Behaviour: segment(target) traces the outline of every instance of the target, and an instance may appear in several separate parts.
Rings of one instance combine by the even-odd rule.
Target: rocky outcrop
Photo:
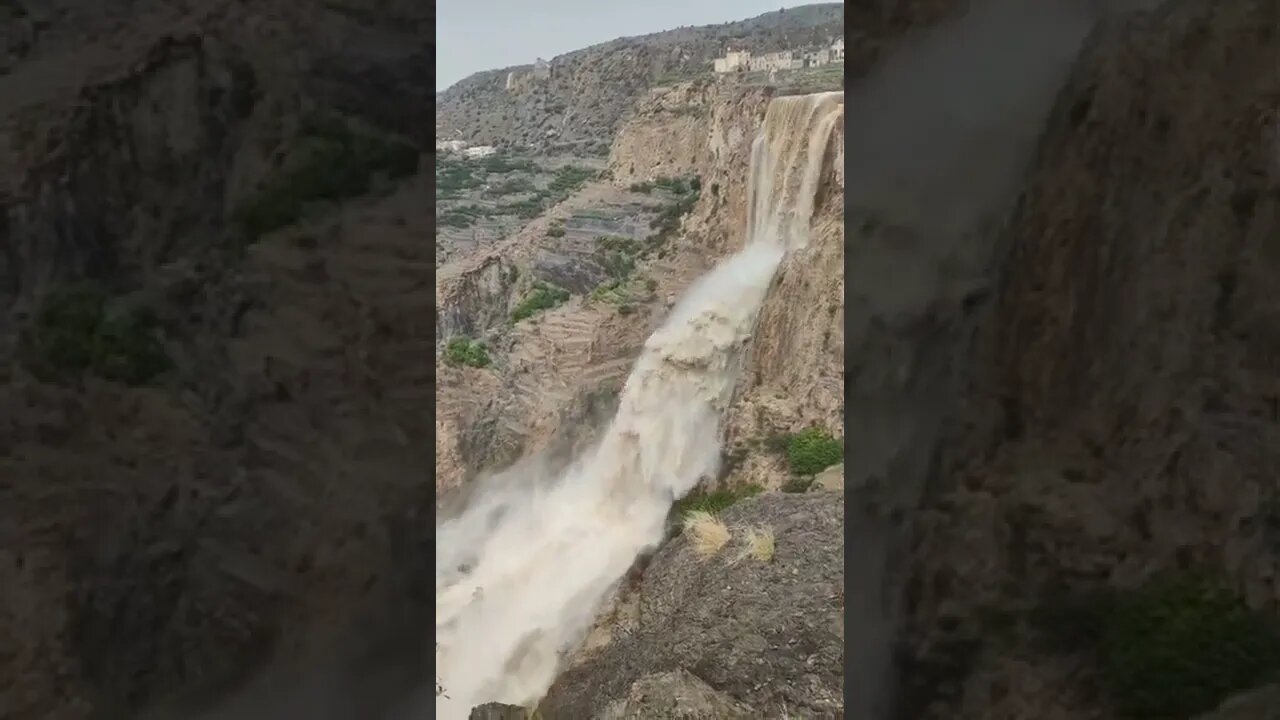
[[[559,678],[538,710],[548,718],[683,717],[778,717],[788,713],[803,717],[834,717],[842,706],[843,642],[843,495],[828,493],[798,495],[770,494],[738,504],[722,515],[735,538],[714,557],[700,558],[684,536],[665,544],[650,561],[633,593],[639,610],[628,623],[616,627],[613,641],[589,652]],[[769,560],[762,560],[747,553],[744,538],[748,528],[772,529],[777,547]],[[714,707],[724,715],[697,713]],[[677,714],[684,707],[692,714]]]
[[[744,720],[752,716],[748,707],[715,690],[687,670],[648,674],[634,682],[626,698],[615,702],[605,709],[602,716],[614,720],[647,720],[706,719]]]
[[[531,715],[526,708],[498,703],[489,703],[472,709],[469,720],[527,720]]]

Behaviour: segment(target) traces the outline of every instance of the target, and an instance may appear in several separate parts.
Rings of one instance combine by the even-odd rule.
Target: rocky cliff
[[[1273,677],[1280,653],[1275,631],[1272,404],[1268,397],[1268,244],[1276,225],[1277,4],[1259,1],[1231,7],[1185,0],[1098,16],[1069,3],[1027,14],[1011,3],[989,3],[903,49],[850,88],[848,211],[848,339],[844,417],[848,433],[850,595],[842,598],[848,631],[845,711],[859,717],[1266,717],[1275,686],[1249,690]],[[583,654],[553,687],[544,706],[571,715],[624,716],[655,698],[697,698],[704,712],[730,717],[797,707],[788,671],[778,669],[778,696],[766,699],[734,685],[733,673],[751,675],[730,646],[705,654],[680,640],[738,620],[681,621],[642,611],[661,592],[645,584],[678,563],[680,540],[664,548],[613,605]],[[716,151],[681,134],[668,151],[657,139],[694,124],[677,110],[701,96],[693,87],[658,91],[615,145],[610,164],[618,178],[681,171]],[[791,339],[765,323],[756,341],[760,351],[731,428],[749,437],[752,413],[822,412],[822,385],[771,395],[749,385],[788,382],[785,370],[763,358],[815,357],[787,341],[815,342],[809,323]],[[1004,68],[974,97],[949,96],[938,83],[976,67]],[[778,478],[781,464],[748,444],[728,478]],[[806,309],[817,315],[825,290],[820,277],[806,277]],[[766,665],[774,660],[767,644],[756,655]],[[751,581],[729,583],[751,597]],[[724,515],[752,512],[747,500]]]
[[[274,652],[286,658],[328,641],[360,608],[406,606],[426,572],[405,563],[428,533],[412,514],[429,508],[427,441],[431,377],[418,359],[432,349],[429,324],[415,319],[430,311],[431,261],[423,180],[417,179],[423,120],[429,111],[429,12],[409,2],[398,16],[355,18],[334,3],[58,3],[36,6],[18,2],[0,10],[6,33],[18,27],[27,39],[0,75],[0,490],[0,715],[16,718],[72,718],[116,712],[131,716],[142,706],[192,686],[224,686],[261,665]]]
[[[838,344],[828,342],[838,331],[839,316],[823,301],[808,328],[798,329],[781,308],[839,292],[842,221],[839,113],[819,130],[799,122],[783,140],[799,149],[799,159],[752,177],[752,147],[773,99],[769,90],[696,84],[655,91],[637,110],[636,120],[619,134],[605,179],[588,185],[566,203],[584,203],[623,191],[643,194],[640,186],[676,175],[698,177],[696,199],[657,253],[640,255],[633,271],[649,281],[646,292],[628,295],[627,305],[618,307],[603,295],[573,296],[527,320],[493,326],[483,338],[490,360],[475,367],[446,361],[441,383],[441,423],[451,422],[457,440],[445,448],[458,460],[494,461],[492,447],[478,454],[464,439],[482,435],[473,414],[478,408],[491,442],[506,437],[527,460],[479,491],[519,482],[555,485],[528,460],[580,446],[613,409],[608,401],[591,411],[589,399],[601,393],[601,374],[590,366],[602,356],[616,393],[649,337],[678,297],[719,260],[744,247],[749,218],[750,186],[774,181],[787,196],[803,197],[814,205],[807,247],[797,249],[779,270],[781,281],[771,295],[744,374],[758,376],[748,387],[757,394],[839,385]],[[760,514],[741,518],[743,538],[758,524],[789,549],[785,566],[763,559],[764,575],[748,574],[758,584],[760,605],[742,617],[742,627],[760,626],[760,641],[778,652],[778,665],[758,668],[744,683],[757,687],[762,673],[772,673],[778,687],[794,682],[794,689],[750,695],[706,686],[706,663],[732,645],[735,628],[722,627],[724,647],[696,640],[693,616],[679,619],[693,635],[684,655],[659,661],[642,648],[667,634],[664,623],[645,630],[652,638],[630,641],[639,630],[627,622],[628,608],[648,603],[662,583],[644,585],[648,578],[672,572],[675,579],[693,571],[691,554],[661,555],[634,576],[647,579],[617,592],[581,654],[572,661],[575,672],[608,674],[607,688],[566,675],[542,711],[557,717],[595,717],[620,701],[630,716],[645,717],[659,711],[674,686],[698,685],[702,706],[739,709],[734,712],[776,711],[785,706],[826,714],[838,707],[840,639],[831,619],[838,615],[839,564],[804,562],[801,558],[835,549],[840,511],[839,492],[795,497],[775,492],[759,500]],[[803,420],[839,435],[837,391],[804,416],[780,414],[748,393],[731,405],[753,425],[740,431],[743,455],[761,454],[765,425],[779,436],[803,428]],[[789,630],[799,632],[789,611],[766,622],[760,617],[771,605],[769,573],[790,573],[799,594],[820,586],[811,630],[802,648],[779,642]],[[776,490],[788,480],[788,472],[744,474],[733,462],[723,462],[721,477],[703,477],[703,492],[759,486]],[[519,279],[538,274],[538,251],[563,244],[562,236],[517,237],[503,252]],[[673,165],[666,149],[632,156],[637,140],[665,123],[675,123],[686,134],[656,133],[669,143],[692,151],[686,165]],[[784,353],[806,376],[792,379],[760,368],[782,363]],[[636,691],[632,682],[669,670],[675,675],[649,678],[651,693]],[[795,278],[813,278],[816,258],[828,258],[814,287]],[[556,433],[578,433],[558,448]],[[814,163],[814,176],[803,181],[804,163]],[[677,592],[683,581],[672,579],[663,592]],[[809,672],[821,672],[821,681],[809,682]],[[738,566],[726,552],[725,568]],[[749,648],[734,650],[745,661]],[[685,124],[695,113],[702,123]],[[437,480],[451,476],[443,466]],[[545,342],[559,335],[558,346]]]
[[[943,445],[939,488],[917,520],[907,609],[912,646],[935,688],[913,717],[1049,718],[1190,717],[1275,672],[1272,651],[1237,648],[1239,664],[1214,655],[1246,635],[1265,639],[1267,631],[1239,630],[1225,617],[1277,609],[1275,514],[1277,433],[1273,283],[1280,212],[1280,150],[1277,121],[1280,3],[1263,0],[1230,4],[1175,0],[1155,12],[1108,24],[1094,36],[1060,98],[1002,240],[988,303],[979,315],[963,397],[968,407]],[[1201,603],[1219,602],[1218,621],[1194,629],[1197,650],[1181,645],[1176,632],[1134,609],[1172,576],[1202,575],[1225,596],[1165,594],[1163,612],[1189,617]],[[1223,717],[1267,717],[1258,701],[1241,701]],[[1190,662],[1193,669],[1180,676],[1166,662]],[[1129,637],[1130,654],[1118,655],[1118,637]]]

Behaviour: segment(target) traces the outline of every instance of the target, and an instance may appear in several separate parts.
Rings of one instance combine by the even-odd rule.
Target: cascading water
[[[661,542],[669,508],[703,477],[716,475],[720,458],[721,418],[731,399],[753,329],[772,280],[784,256],[807,243],[819,178],[836,125],[843,117],[843,93],[826,93],[773,99],[752,149],[747,236],[745,247],[698,281],[674,308],[664,324],[650,336],[622,392],[619,409],[600,442],[554,478],[539,477],[535,463],[520,464],[483,484],[462,514],[437,527],[437,680],[445,693],[437,698],[437,715],[444,720],[466,720],[471,707],[488,702],[527,704],[539,699],[552,682],[563,655],[581,641],[605,599],[641,553]]]

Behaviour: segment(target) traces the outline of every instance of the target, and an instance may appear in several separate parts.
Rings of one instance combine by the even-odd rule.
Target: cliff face
[[[437,288],[441,316],[466,318],[466,325],[441,322],[442,337],[450,337],[454,328],[488,341],[494,364],[486,369],[441,365],[437,411],[437,488],[450,489],[481,468],[499,468],[522,454],[532,454],[556,445],[557,437],[574,444],[562,434],[583,432],[582,426],[601,423],[644,342],[676,298],[720,256],[739,243],[745,223],[746,193],[743,182],[753,139],[768,100],[765,91],[716,90],[710,87],[697,91],[682,87],[680,98],[696,93],[695,110],[702,123],[682,135],[666,135],[683,147],[695,148],[694,163],[654,169],[642,163],[656,155],[630,156],[635,141],[627,129],[621,133],[609,169],[614,180],[592,182],[496,248],[441,272]],[[603,206],[650,202],[651,198],[628,189],[634,180],[658,177],[657,170],[699,175],[703,189],[680,231],[664,243],[660,252],[638,262],[624,306],[578,294],[531,320],[506,326],[507,315],[541,272],[538,259],[548,253],[571,253],[568,240],[547,234],[548,223]],[[649,133],[651,109],[639,110],[638,134]],[[703,149],[714,139],[725,146],[718,158]],[[660,93],[652,112],[660,114],[666,93]],[[589,251],[577,261],[590,262]]]
[[[1060,99],[1008,229],[990,306],[982,313],[964,398],[973,407],[944,444],[943,476],[951,479],[920,516],[913,551],[914,576],[908,611],[917,656],[938,661],[965,645],[966,670],[953,677],[928,717],[1041,718],[1118,717],[1119,711],[1097,688],[1112,682],[1089,651],[1043,651],[1044,628],[1022,619],[1073,594],[1123,593],[1164,572],[1205,572],[1256,608],[1273,611],[1280,600],[1273,530],[1280,424],[1276,411],[1276,326],[1277,230],[1280,226],[1280,149],[1277,120],[1280,3],[1265,0],[1231,4],[1178,0],[1153,13],[1107,27],[1094,38]],[[997,643],[979,618],[1012,618]]]
[[[412,75],[429,39],[412,31],[423,11],[409,4],[396,27],[354,20],[328,5],[209,3],[56,4],[19,17],[35,38],[0,79],[0,369],[0,557],[5,591],[0,599],[0,715],[17,718],[83,718],[96,711],[132,714],[158,697],[194,685],[228,682],[257,667],[273,649],[288,657],[322,636],[306,626],[335,627],[354,610],[410,596],[416,573],[401,563],[427,531],[407,518],[429,501],[417,479],[430,468],[424,436],[433,398],[421,358],[434,340],[415,316],[430,311],[430,259],[415,144],[429,89]],[[381,179],[350,183],[334,194],[345,201],[291,205],[295,184],[323,146],[380,167]],[[273,211],[272,227],[249,228],[244,206]],[[317,116],[341,117],[350,134],[309,123]],[[379,94],[389,90],[399,101],[379,107]]]

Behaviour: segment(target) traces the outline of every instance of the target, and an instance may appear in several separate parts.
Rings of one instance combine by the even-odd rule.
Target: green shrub
[[[105,294],[90,288],[76,288],[53,294],[46,299],[39,312],[34,326],[24,339],[28,364],[36,375],[47,380],[65,379],[90,372],[106,379],[133,385],[145,384],[172,366],[160,340],[156,320],[149,314],[140,310],[107,313]]]
[[[570,295],[567,291],[557,286],[540,281],[535,283],[531,291],[512,312],[511,317],[512,322],[519,322],[541,311],[555,307],[568,300]]]
[[[635,256],[639,254],[642,248],[641,243],[629,237],[601,236],[596,237],[596,246],[598,250],[621,253],[626,255]]]
[[[787,456],[792,474],[804,476],[817,474],[826,468],[843,462],[843,446],[841,440],[834,437],[821,428],[813,427],[790,437],[787,446]]]
[[[566,232],[565,227],[562,221],[553,221],[548,227],[546,235],[550,238],[559,238],[564,236]]]
[[[499,214],[508,214],[515,215],[522,219],[529,219],[538,216],[544,211],[546,198],[543,194],[539,193],[532,198],[499,205],[495,211]]]
[[[614,279],[603,283],[594,289],[591,295],[591,300],[595,302],[601,302],[618,305],[626,303],[630,298],[630,294],[626,289],[622,280]]]
[[[365,132],[357,132],[350,122],[336,115],[316,115],[304,121],[289,153],[289,160],[281,170],[269,177],[257,193],[242,204],[235,212],[234,219],[244,232],[252,238],[295,223],[309,202],[336,201],[368,193],[375,175],[384,174],[393,179],[415,174],[419,160],[417,149],[410,143]]]
[[[695,490],[673,504],[673,514],[677,519],[681,519],[689,513],[699,511],[718,513],[744,499],[760,494],[764,491],[761,486],[752,484],[731,488],[723,488],[712,491]]]
[[[630,238],[604,236],[596,237],[596,246],[593,256],[613,281],[620,282],[626,280],[634,270],[637,258],[643,250],[642,244]]]
[[[583,167],[567,165],[558,168],[548,186],[548,190],[555,196],[562,199],[576,191],[597,174],[596,171]]]
[[[597,251],[594,256],[611,279],[619,281],[626,280],[635,269],[636,260],[634,256],[615,251]]]
[[[674,203],[664,206],[658,215],[650,221],[650,229],[657,231],[657,244],[661,244],[668,237],[677,232],[684,217],[693,209],[700,195],[700,184],[690,181],[690,186],[688,194],[680,195]]]
[[[1211,710],[1229,695],[1269,680],[1280,666],[1280,635],[1272,622],[1249,609],[1237,595],[1196,577],[1178,577],[1154,581],[1121,598],[1106,619],[1101,635],[1100,660],[1103,684],[1120,712],[1133,718],[1186,718]]]
[[[438,195],[453,194],[482,185],[482,179],[476,176],[473,169],[465,164],[450,159],[445,156],[437,156],[436,175],[436,187]]]
[[[463,228],[471,226],[477,219],[486,215],[487,209],[476,204],[459,206],[445,210],[438,216],[437,221],[439,225],[447,227],[459,227]]]
[[[447,345],[444,356],[447,363],[454,365],[463,365],[471,367],[481,368],[490,365],[491,361],[486,348],[483,344],[463,336],[453,338]]]

